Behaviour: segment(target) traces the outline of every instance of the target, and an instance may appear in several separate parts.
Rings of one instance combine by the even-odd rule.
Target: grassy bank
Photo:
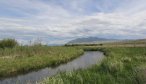
[[[107,52],[107,58],[102,61],[101,65],[96,65],[93,67],[89,69],[84,70],[80,70],[72,72],[62,73],[58,75],[54,76],[56,77],[47,78],[41,83],[43,84],[144,84],[144,81],[145,83],[143,76],[140,74],[146,74],[142,72],[146,72],[146,71],[140,71],[142,70],[146,70],[146,69],[143,69],[146,63],[146,48],[134,47],[136,48],[123,48],[125,47],[120,48],[116,47],[117,48],[105,48],[107,49],[103,50]]]
[[[28,71],[35,70],[45,67],[49,66],[53,66],[57,65],[61,63],[64,63],[83,54],[83,50],[81,49],[77,49],[73,47],[57,47],[39,46],[17,46],[13,48],[3,48],[5,49],[0,48],[0,79],[4,77],[11,76],[28,72]]]

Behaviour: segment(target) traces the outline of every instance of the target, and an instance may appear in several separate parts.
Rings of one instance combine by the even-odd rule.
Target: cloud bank
[[[26,43],[34,39],[41,38],[41,39],[44,43],[51,44],[62,44],[72,39],[80,37],[93,36],[97,37],[125,39],[130,39],[145,38],[146,36],[146,2],[145,0],[121,0],[123,1],[117,0],[12,0],[1,0],[0,3],[0,39],[5,38],[14,38],[18,40],[18,41],[22,43]]]

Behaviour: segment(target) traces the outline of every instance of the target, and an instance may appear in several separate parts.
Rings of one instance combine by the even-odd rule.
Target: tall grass
[[[146,48],[125,48],[121,47],[123,48],[107,48],[103,51],[107,51],[108,52],[107,56],[108,55],[106,59],[105,58],[101,64],[102,65],[95,65],[94,67],[84,70],[72,71],[74,72],[60,73],[60,74],[53,77],[44,79],[44,81],[40,84],[143,84],[145,83],[143,77],[139,74],[146,74],[139,71],[146,63]],[[146,70],[145,68],[144,70]]]
[[[39,46],[17,46],[13,48],[10,48],[0,49],[0,79],[4,77],[15,75],[22,73],[29,72],[27,71],[36,70],[45,67],[50,66],[54,66],[59,64],[62,63],[66,62],[83,54],[83,51],[84,50],[71,47],[57,47]]]

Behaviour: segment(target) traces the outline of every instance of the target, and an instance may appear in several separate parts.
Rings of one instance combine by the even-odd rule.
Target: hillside
[[[66,44],[95,44],[102,43],[111,42],[118,41],[115,39],[108,39],[104,38],[92,37],[88,37],[84,38],[78,38],[70,41]]]

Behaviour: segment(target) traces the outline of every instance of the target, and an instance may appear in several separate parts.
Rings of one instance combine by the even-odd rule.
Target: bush
[[[0,48],[12,48],[16,46],[17,44],[18,46],[18,42],[14,39],[4,39],[0,41]]]

